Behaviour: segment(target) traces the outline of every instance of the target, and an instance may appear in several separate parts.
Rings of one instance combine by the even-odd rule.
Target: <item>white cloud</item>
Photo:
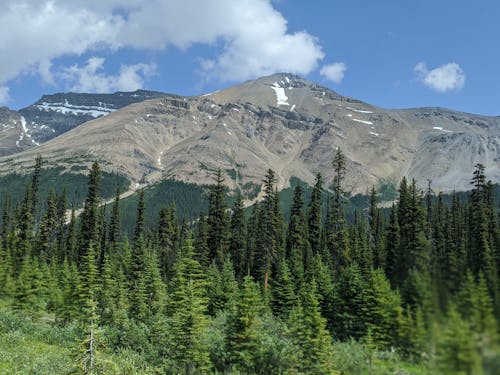
[[[105,58],[91,57],[83,67],[75,65],[65,69],[60,75],[62,79],[70,83],[71,87],[71,91],[82,92],[92,92],[105,93],[117,91],[133,91],[142,88],[146,80],[156,74],[156,66],[152,64],[148,64],[122,65],[118,75],[107,75],[103,73]]]
[[[466,74],[457,63],[449,63],[430,70],[429,70],[425,62],[420,62],[415,66],[414,71],[422,82],[428,87],[439,92],[445,92],[455,90],[459,90],[463,88],[465,84]]]
[[[337,62],[338,63],[333,63],[326,65],[325,65],[321,68],[320,73],[323,76],[327,79],[333,82],[338,84],[341,83],[344,77],[347,67],[345,63]]]
[[[273,6],[271,0],[153,0],[149,1],[133,0],[3,0],[0,6],[0,54],[2,61],[0,68],[0,83],[8,81],[29,70],[36,70],[45,82],[52,82],[51,61],[62,56],[75,56],[104,49],[108,51],[126,47],[138,49],[162,50],[170,46],[186,50],[195,44],[205,44],[214,48],[216,55],[208,59],[200,55],[200,70],[211,78],[226,80],[240,80],[279,71],[288,71],[305,75],[315,69],[324,55],[315,37],[304,31],[292,33],[287,28],[287,21]]]
[[[9,88],[10,87],[4,86],[0,86],[0,104],[5,104],[10,101]]]

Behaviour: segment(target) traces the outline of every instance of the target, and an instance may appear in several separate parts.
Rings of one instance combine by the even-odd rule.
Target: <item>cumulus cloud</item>
[[[2,60],[0,67],[0,83],[8,81],[27,71],[37,71],[45,82],[51,83],[54,78],[50,69],[52,60],[62,56],[76,56],[86,53],[98,54],[100,50],[112,51],[123,48],[162,50],[169,47],[187,49],[196,44],[204,44],[213,48],[215,55],[208,58],[200,56],[200,70],[211,78],[223,80],[239,80],[279,71],[288,71],[300,74],[306,74],[315,69],[324,55],[316,38],[304,31],[289,32],[285,18],[272,6],[271,0],[158,0],[152,1],[130,0],[3,0],[0,6],[0,53]]]
[[[428,87],[439,92],[444,92],[462,89],[465,84],[466,74],[457,63],[449,63],[430,70],[429,70],[425,62],[420,62],[415,66],[414,71],[417,75],[422,83],[423,83]]]
[[[92,92],[105,93],[117,91],[133,91],[142,88],[145,81],[149,79],[156,74],[156,66],[152,64],[121,65],[119,74],[115,75],[107,75],[103,72],[104,68],[105,58],[91,57],[83,67],[75,65],[65,69],[60,75],[60,77],[71,84],[71,91],[82,92]]]
[[[321,68],[320,73],[323,76],[327,79],[333,82],[338,84],[341,83],[344,77],[347,67],[345,63],[337,62],[336,63],[332,63],[327,65],[325,65]]]
[[[5,104],[10,101],[9,88],[6,86],[0,86],[0,104]]]

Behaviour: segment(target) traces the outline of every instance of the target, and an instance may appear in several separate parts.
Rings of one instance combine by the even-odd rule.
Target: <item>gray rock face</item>
[[[9,154],[17,153],[29,148],[37,145],[36,141],[34,141],[28,128],[27,127],[25,118],[17,112],[4,107],[0,107],[0,156],[11,155]]]
[[[149,99],[162,97],[166,94],[150,91],[138,90],[134,92],[119,92],[112,94],[96,94],[62,93],[44,96],[34,104],[21,110],[17,113],[19,120],[23,117],[27,129],[24,133],[29,134],[31,140],[26,141],[20,146],[15,144],[23,132],[21,127],[17,130],[18,138],[0,134],[0,144],[5,146],[0,152],[4,155],[20,152],[27,148],[36,146],[47,141],[80,125],[85,122],[107,115],[130,104]]]
[[[69,167],[73,164],[89,164],[95,160],[101,161],[103,169],[122,173],[138,183],[151,183],[168,177],[196,183],[211,183],[215,171],[220,167],[226,174],[226,184],[245,191],[261,183],[268,167],[276,171],[279,187],[284,187],[292,176],[312,183],[316,172],[322,172],[328,186],[333,179],[332,158],[337,147],[341,147],[347,157],[346,189],[354,193],[363,192],[383,181],[397,182],[404,176],[415,178],[425,186],[430,178],[434,190],[467,189],[475,163],[483,163],[490,179],[500,183],[500,117],[477,116],[439,108],[425,108],[402,110],[388,110],[372,106],[355,99],[342,96],[326,88],[291,74],[275,74],[199,97],[184,97],[172,95],[136,103],[85,123],[38,147],[15,156],[13,162],[0,158],[0,174],[8,171],[12,162],[17,166],[31,165],[38,152],[49,162]]]

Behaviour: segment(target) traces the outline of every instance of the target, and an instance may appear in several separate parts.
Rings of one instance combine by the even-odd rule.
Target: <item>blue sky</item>
[[[196,95],[276,72],[292,72],[318,82],[338,92],[387,108],[438,106],[479,114],[500,115],[500,0],[461,1],[453,0],[356,0],[348,1],[326,0],[61,0],[1,0],[0,7],[0,103],[16,109],[29,105],[44,94],[67,91],[98,92],[130,91],[140,88],[189,95]]]

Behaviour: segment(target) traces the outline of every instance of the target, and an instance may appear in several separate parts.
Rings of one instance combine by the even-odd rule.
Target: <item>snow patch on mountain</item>
[[[353,121],[361,123],[368,125],[373,125],[373,122],[364,120],[360,120],[355,118],[352,118]]]
[[[345,107],[348,109],[358,113],[368,114],[372,114],[374,112],[366,110],[361,110],[350,107]]]
[[[90,115],[95,118],[106,115],[110,113],[115,111],[116,109],[107,107],[105,104],[100,102],[98,106],[88,106],[74,105],[69,103],[67,99],[63,102],[58,102],[54,103],[48,102],[43,102],[35,106],[41,110],[48,111],[53,111],[58,112],[64,114],[85,115]]]
[[[444,132],[451,133],[452,131],[444,129],[441,127],[433,127],[434,130],[439,130]]]
[[[277,105],[284,105],[288,106],[289,105],[288,100],[288,98],[285,93],[285,89],[278,84],[278,82],[274,82],[272,86],[271,87],[275,92],[277,99]]]

